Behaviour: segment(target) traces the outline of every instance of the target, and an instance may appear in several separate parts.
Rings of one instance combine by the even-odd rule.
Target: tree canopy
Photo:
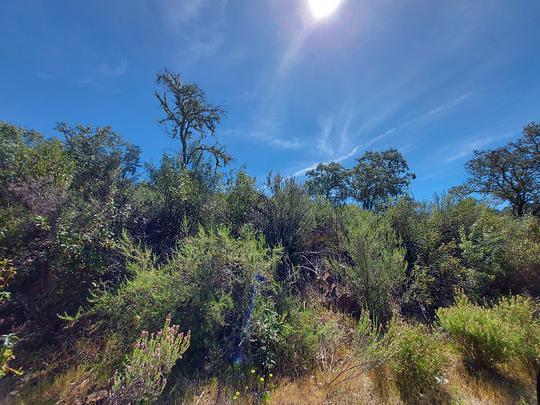
[[[474,152],[474,157],[467,163],[466,167],[469,174],[468,185],[472,191],[493,197],[500,202],[508,203],[515,215],[522,216],[528,212],[538,213],[540,208],[540,125],[533,122],[524,128],[522,137],[514,142],[509,142],[505,146],[492,150]]]
[[[317,195],[322,196],[337,205],[343,204],[350,195],[349,184],[349,171],[344,168],[340,163],[332,162],[328,164],[319,164],[315,169],[311,170],[306,173],[307,178],[306,185],[309,191],[313,195]]]
[[[359,202],[364,209],[372,210],[378,206],[387,204],[389,198],[394,198],[404,193],[410,182],[416,178],[415,174],[409,171],[408,164],[400,152],[395,149],[391,149],[381,152],[366,152],[362,157],[358,158],[354,168],[351,183],[351,194],[354,199]]]
[[[341,164],[334,162],[327,164],[319,164],[315,169],[308,171],[306,184],[309,191],[312,195],[319,195],[338,205],[345,203],[347,199],[356,200],[364,209],[371,210],[386,206],[389,199],[394,199],[403,194],[416,176],[409,171],[408,164],[400,152],[394,149],[390,149],[382,152],[369,151],[356,160],[356,165],[350,169],[345,169]]]

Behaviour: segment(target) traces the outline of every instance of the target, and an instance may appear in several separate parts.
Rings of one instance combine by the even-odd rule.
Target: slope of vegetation
[[[0,327],[2,334],[0,396],[8,403],[339,403],[536,403],[535,380],[540,358],[540,125],[529,123],[520,139],[496,150],[477,152],[467,166],[469,181],[430,202],[416,201],[406,193],[415,176],[398,150],[364,153],[350,169],[338,163],[322,164],[308,173],[305,184],[270,173],[263,189],[244,171],[227,170],[231,157],[216,139],[223,110],[208,103],[202,90],[170,71],[158,74],[156,96],[164,115],[160,122],[179,145],[179,153],[165,154],[158,166],[141,165],[139,148],[127,142],[110,128],[58,124],[58,137],[46,138],[42,134],[6,123],[0,123]]]

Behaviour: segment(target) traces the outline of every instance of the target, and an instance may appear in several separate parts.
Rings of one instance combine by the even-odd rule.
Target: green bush
[[[299,260],[299,255],[306,249],[310,233],[315,226],[313,206],[305,187],[292,178],[284,178],[279,175],[269,176],[267,180],[267,188],[272,196],[261,201],[257,223],[258,228],[262,231],[266,239],[271,246],[282,245],[285,253],[296,265]]]
[[[255,307],[249,333],[248,357],[247,362],[266,372],[271,371],[278,372],[282,375],[297,376],[312,370],[315,365],[322,345],[330,342],[336,335],[338,331],[338,325],[334,322],[322,318],[320,308],[304,307],[295,298],[288,298],[283,306],[282,312],[278,313],[274,303],[268,299],[261,299]]]
[[[121,404],[133,401],[140,402],[157,400],[167,383],[167,377],[177,360],[181,358],[190,345],[190,331],[186,334],[179,332],[179,325],[170,325],[171,319],[167,317],[163,328],[156,333],[142,332],[131,353],[125,363],[124,370],[115,374],[109,400],[111,404]]]
[[[351,206],[344,209],[344,218],[345,228],[340,237],[340,244],[344,254],[344,259],[331,261],[335,273],[340,276],[343,282],[351,287],[355,294],[359,308],[366,308],[374,320],[385,322],[391,318],[391,304],[395,294],[404,281],[406,263],[404,262],[405,250],[399,247],[399,242],[386,219],[370,212],[361,210]]]
[[[439,309],[437,312],[438,322],[460,349],[472,365],[491,368],[513,360],[535,362],[538,358],[538,351],[540,339],[540,325],[536,316],[536,305],[531,299],[520,297],[502,298],[498,304],[490,308],[473,304],[462,294],[452,307]]]
[[[338,325],[322,316],[317,308],[304,308],[299,302],[293,303],[287,313],[283,327],[283,334],[284,342],[279,353],[279,360],[282,372],[289,374],[302,374],[312,369],[315,365],[322,344],[328,343],[333,340],[337,334]],[[296,370],[289,370],[294,363]]]
[[[193,332],[193,343],[191,348],[192,360],[211,369],[222,365],[230,359],[242,337],[242,328],[250,302],[254,283],[259,283],[258,289],[263,292],[272,289],[273,272],[279,257],[280,248],[268,249],[263,239],[258,238],[249,227],[242,230],[240,238],[234,239],[226,228],[219,228],[214,231],[206,232],[201,228],[198,235],[185,240],[167,262],[159,266],[146,254],[135,254],[128,269],[134,275],[116,291],[107,291],[94,297],[92,312],[107,325],[112,325],[112,331],[125,336],[127,342],[132,341],[136,333],[142,329],[155,330],[163,318],[169,313]]]
[[[147,168],[149,179],[136,189],[136,209],[139,213],[138,220],[142,226],[138,230],[141,234],[157,253],[168,252],[174,248],[179,238],[196,235],[199,225],[207,227],[216,225],[217,219],[221,218],[224,204],[220,201],[218,192],[220,188],[221,174],[212,167],[202,163],[197,169],[191,170],[183,167],[182,158],[179,154],[163,154],[159,167],[148,163]],[[186,220],[189,226],[184,227]]]
[[[256,202],[259,196],[259,192],[257,191],[255,179],[251,177],[243,170],[239,171],[234,179],[230,179],[228,185],[225,197],[226,217],[228,223],[229,223],[234,234],[238,234],[241,228],[246,224],[253,222]]]
[[[481,296],[494,297],[504,294],[521,294],[525,293],[536,295],[540,294],[540,223],[537,218],[530,216],[516,218],[508,214],[502,215],[492,212],[486,212],[472,226],[468,236],[462,231],[462,238],[461,247],[466,264],[476,276],[473,291],[477,291]]]
[[[419,324],[414,325],[393,319],[390,324],[385,340],[389,366],[395,374],[397,385],[403,398],[407,400],[418,398],[422,395],[430,395],[436,392],[443,374],[444,368],[448,361],[448,357],[442,339],[436,334],[431,332],[426,326]]]

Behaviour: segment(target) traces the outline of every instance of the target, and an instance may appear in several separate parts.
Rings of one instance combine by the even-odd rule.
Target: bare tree
[[[159,122],[165,127],[173,139],[179,139],[181,143],[181,162],[182,168],[197,167],[201,162],[205,154],[210,154],[215,160],[216,166],[225,165],[231,160],[231,156],[225,152],[224,147],[215,142],[211,144],[206,143],[209,137],[215,138],[216,129],[225,112],[221,107],[212,105],[207,102],[205,94],[196,84],[185,84],[180,75],[166,70],[157,74],[157,83],[163,91],[156,91],[155,94],[165,115]]]

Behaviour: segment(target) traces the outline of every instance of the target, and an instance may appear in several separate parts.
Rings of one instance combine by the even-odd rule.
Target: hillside
[[[540,359],[540,125],[527,124],[520,138],[494,150],[477,151],[466,164],[468,180],[429,201],[416,201],[408,191],[416,176],[399,150],[367,151],[349,168],[338,162],[321,164],[306,173],[305,182],[270,172],[263,186],[245,170],[231,167],[231,157],[218,138],[223,108],[209,104],[202,89],[167,69],[157,75],[156,92],[163,127],[179,149],[163,155],[159,165],[142,164],[139,149],[108,127],[59,124],[53,137],[4,122],[0,126],[0,330],[2,334],[0,396],[8,404],[156,403],[383,404],[387,403],[536,404],[536,378]]]

